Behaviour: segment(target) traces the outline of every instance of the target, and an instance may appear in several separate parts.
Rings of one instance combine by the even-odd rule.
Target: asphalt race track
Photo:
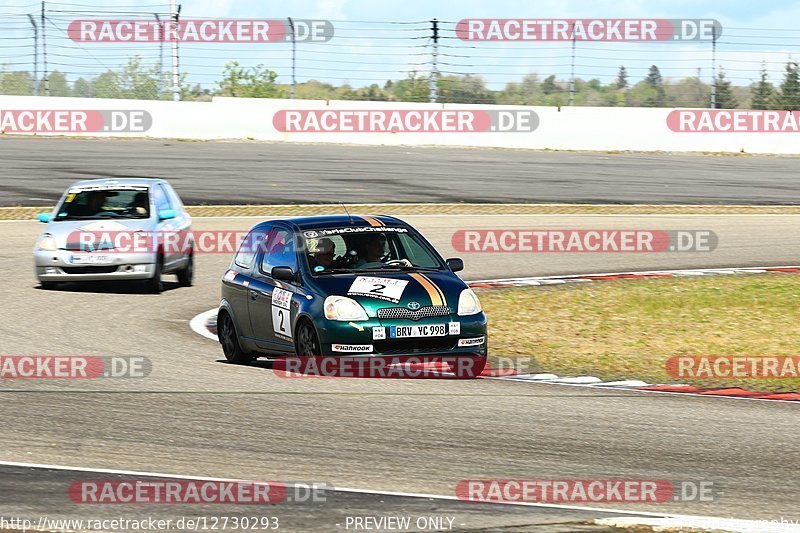
[[[341,488],[451,496],[461,479],[627,478],[713,481],[722,491],[717,502],[613,505],[614,509],[754,519],[796,518],[798,415],[796,404],[616,392],[490,380],[459,381],[308,379],[278,379],[264,363],[241,368],[224,363],[219,345],[190,331],[188,320],[219,303],[219,280],[231,257],[219,254],[198,256],[196,286],[181,289],[172,281],[163,295],[147,295],[128,285],[70,285],[59,291],[40,290],[32,274],[31,248],[42,225],[34,221],[0,223],[3,307],[0,313],[0,353],[148,357],[154,370],[147,378],[84,380],[20,380],[1,383],[0,461],[63,465],[183,475],[326,484]],[[456,229],[520,227],[585,228],[710,229],[720,236],[716,252],[647,254],[464,254],[469,279],[644,269],[797,264],[798,218],[790,216],[508,217],[406,216],[446,255],[451,255],[450,238]],[[328,503],[270,507],[288,531],[341,531],[345,515],[454,515],[461,531],[607,531],[575,525],[608,514],[567,509],[501,506],[343,491],[333,493]],[[0,465],[0,514],[36,517],[46,513],[58,517],[129,516],[239,513],[239,508],[190,509],[75,505],[68,500],[65,487],[77,479],[104,478],[99,474]],[[247,229],[254,219],[196,219],[195,230]]]
[[[185,142],[169,140],[107,140],[24,138],[0,138],[0,158],[3,162],[0,205],[51,205],[71,180],[111,176],[168,177],[187,203],[326,203],[334,200],[348,203],[391,202],[520,202],[800,204],[800,182],[796,179],[798,157],[583,153],[426,147],[383,147],[232,142]]]

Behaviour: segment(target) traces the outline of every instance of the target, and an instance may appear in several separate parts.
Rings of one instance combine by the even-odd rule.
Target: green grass
[[[666,374],[665,363],[672,356],[798,356],[800,352],[800,277],[794,274],[748,274],[693,278],[669,278],[596,282],[545,287],[490,289],[478,290],[483,306],[489,317],[490,351],[493,356],[529,357],[528,363],[534,372],[550,372],[560,375],[595,375],[604,379],[640,379],[652,383],[680,382],[713,387],[744,387],[752,390],[775,391],[800,391],[800,378],[767,379],[759,378],[733,379],[675,379]]]

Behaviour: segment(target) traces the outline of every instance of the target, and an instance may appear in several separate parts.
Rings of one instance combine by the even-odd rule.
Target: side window
[[[417,242],[407,234],[398,234],[399,240],[408,258],[414,266],[430,268],[438,268],[440,265],[421,244]]]
[[[166,210],[172,208],[170,203],[161,185],[159,184],[152,187],[152,191],[157,212],[158,211]]]
[[[268,242],[266,251],[263,255],[260,268],[263,274],[270,275],[272,268],[276,266],[288,266],[297,272],[298,269],[294,234],[286,229],[280,228],[275,230]]]
[[[245,268],[250,268],[254,258],[263,245],[270,231],[269,228],[253,229],[245,238],[241,244],[234,258],[234,263],[239,266]]]
[[[178,211],[183,211],[183,205],[179,197],[173,188],[170,185],[166,184],[163,186],[167,194],[168,199],[173,209],[180,210]]]

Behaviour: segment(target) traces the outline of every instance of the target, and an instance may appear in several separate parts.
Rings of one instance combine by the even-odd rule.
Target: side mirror
[[[173,219],[177,217],[177,213],[175,210],[171,209],[167,209],[165,210],[159,211],[158,216],[160,221],[161,220],[166,220]]]
[[[50,213],[39,213],[37,216],[38,221],[43,223],[47,223],[51,221],[52,219],[52,214]]]
[[[446,260],[446,262],[449,268],[454,272],[462,271],[464,268],[464,263],[462,259],[458,258],[450,258]]]
[[[296,281],[296,275],[292,268],[284,266],[277,266],[272,268],[271,273],[271,277],[276,280],[291,282]]]

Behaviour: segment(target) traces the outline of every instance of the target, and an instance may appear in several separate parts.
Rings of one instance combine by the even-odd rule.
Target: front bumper
[[[478,314],[464,317],[455,315],[427,318],[419,321],[401,320],[380,320],[376,318],[359,322],[343,322],[323,320],[317,326],[323,356],[362,355],[400,356],[407,355],[473,355],[486,356],[488,352],[487,324],[486,317],[482,312]],[[448,335],[433,337],[417,337],[394,339],[390,336],[391,326],[429,325],[442,324],[448,325]],[[459,334],[451,333],[449,323],[459,323]],[[375,338],[375,332],[382,329],[384,338]],[[470,341],[469,345],[459,347],[459,340]],[[484,342],[478,344],[478,340],[482,337]],[[366,350],[367,346],[373,349]]]
[[[96,264],[75,264],[73,256],[85,256],[90,254],[61,250],[50,251],[36,250],[34,253],[35,271],[37,279],[42,282],[85,281],[120,280],[143,280],[152,278],[155,272],[155,254],[149,253],[118,253],[110,252],[93,254],[107,256],[109,261]]]

